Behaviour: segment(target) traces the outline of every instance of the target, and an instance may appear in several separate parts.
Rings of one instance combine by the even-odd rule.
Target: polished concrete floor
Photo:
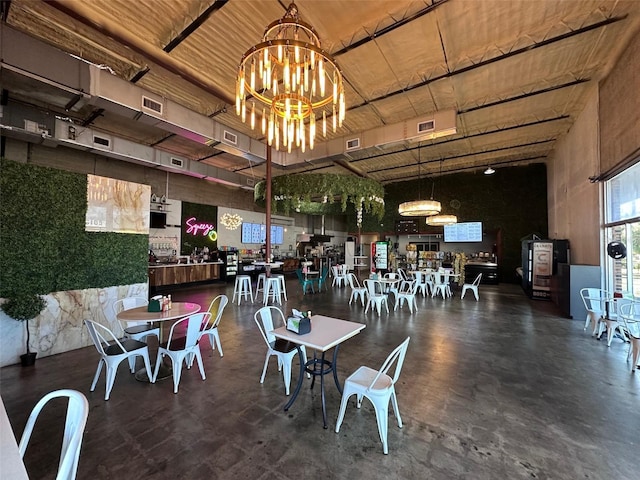
[[[78,479],[402,479],[640,479],[638,440],[640,436],[640,371],[632,375],[626,359],[627,345],[615,338],[610,348],[583,331],[582,319],[562,319],[552,303],[529,300],[517,285],[481,286],[479,303],[470,296],[447,299],[418,298],[418,313],[410,314],[407,309],[380,315],[365,312],[361,305],[348,306],[349,292],[345,287],[302,297],[297,280],[289,279],[287,310],[298,308],[367,324],[362,333],[341,345],[338,370],[342,380],[362,364],[377,368],[396,345],[411,335],[404,368],[396,388],[404,426],[402,430],[389,418],[389,455],[383,455],[372,407],[366,400],[359,412],[351,401],[339,435],[334,432],[340,397],[332,381],[326,384],[329,429],[323,430],[319,386],[310,391],[308,379],[293,408],[284,413],[285,393],[282,379],[272,358],[264,385],[259,382],[266,349],[252,317],[260,304],[228,305],[220,327],[224,358],[211,351],[208,342],[201,345],[207,377],[203,383],[196,368],[183,373],[178,394],[173,394],[170,379],[153,384],[138,383],[121,364],[110,401],[104,401],[104,372],[94,393],[88,391],[99,358],[92,347],[37,360],[35,367],[8,366],[0,370],[1,395],[13,427],[20,435],[32,406],[48,391],[63,388],[79,389],[89,398],[90,410],[78,471]],[[56,407],[41,418],[24,461],[32,478],[54,478],[62,421]],[[218,284],[172,292],[174,301],[191,300],[206,306],[217,293],[233,294],[231,285]],[[293,381],[298,379],[295,359]]]

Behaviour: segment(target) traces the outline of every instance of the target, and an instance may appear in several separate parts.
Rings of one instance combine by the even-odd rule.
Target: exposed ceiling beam
[[[551,138],[538,141],[530,142],[524,144],[510,145],[483,151],[475,151],[464,154],[438,158],[414,163],[382,168],[380,169],[370,170],[369,173],[373,173],[386,172],[394,170],[432,163],[443,162],[449,160],[456,160],[461,158],[482,155],[520,148],[533,146],[551,142],[555,142],[556,137]]]
[[[165,52],[169,53],[190,35],[195,31],[215,12],[224,6],[229,0],[215,0],[209,7],[184,29],[163,48]]]
[[[214,0],[214,2],[201,14],[166,45],[163,50],[168,53],[170,52],[187,38],[196,30],[216,11],[226,4],[228,0]],[[150,70],[149,66],[137,72],[130,80],[132,83],[136,83],[146,75]]]
[[[527,123],[514,125],[507,127],[492,130],[468,135],[462,137],[449,139],[428,145],[417,145],[413,147],[404,148],[401,150],[397,150],[386,152],[352,160],[352,163],[364,161],[414,150],[428,148],[442,145],[448,143],[462,141],[471,138],[494,134],[516,129],[523,128],[556,121],[569,119],[570,115],[561,115],[559,116]]]
[[[91,125],[92,124],[94,120],[103,115],[105,110],[102,108],[97,108],[99,109],[94,109],[90,114],[90,115],[83,120],[81,124],[83,127],[87,127]]]
[[[376,39],[425,15],[436,9],[439,6],[447,2],[449,0],[434,0],[434,3],[431,4],[412,15],[374,32],[368,36],[345,47],[331,54],[334,58]]]
[[[547,156],[536,156],[534,157],[529,157],[515,160],[495,161],[490,162],[491,167],[497,167],[510,165],[514,165],[525,162],[543,161],[547,160]],[[471,166],[457,167],[433,173],[429,176],[433,176],[437,173],[440,175],[449,174],[463,171],[483,169],[486,168],[486,165],[469,165]],[[387,184],[416,179],[416,175],[411,175],[409,176],[397,177],[393,179],[382,182],[380,183]]]
[[[580,34],[618,22],[627,18],[627,14],[623,16],[613,17],[604,20],[545,40],[525,47],[520,48],[486,60],[478,62],[463,68],[430,78],[415,84],[366,101],[357,105],[354,105],[346,109],[350,111],[365,106],[375,102],[387,99],[430,84],[443,79],[448,78],[471,71],[514,56],[567,39]]]
[[[510,97],[500,100],[472,107],[466,109],[458,110],[459,115],[499,105],[547,93],[554,91],[588,82],[592,79],[589,78],[581,78],[570,82],[522,94]]]
[[[0,19],[2,22],[6,22],[8,17],[9,12],[11,5],[11,0],[2,0],[0,3]]]
[[[133,32],[114,22],[99,17],[89,3],[77,2],[69,2],[58,0],[48,0],[47,4],[85,25],[103,34],[112,38],[119,43],[131,49],[167,71],[177,75],[201,89],[228,104],[234,104],[235,100],[220,90],[201,74],[190,67],[176,60],[163,50],[142,40]]]

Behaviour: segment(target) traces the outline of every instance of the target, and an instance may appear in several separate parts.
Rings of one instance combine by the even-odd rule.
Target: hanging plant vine
[[[352,176],[335,174],[299,174],[280,176],[272,179],[271,189],[272,197],[272,212],[287,215],[291,212],[320,215],[346,213],[348,204],[352,204],[357,213],[360,209],[380,219],[384,216],[384,188],[376,181],[369,179]],[[265,181],[261,181],[255,185],[254,196],[255,202],[261,206],[265,206],[266,185]]]

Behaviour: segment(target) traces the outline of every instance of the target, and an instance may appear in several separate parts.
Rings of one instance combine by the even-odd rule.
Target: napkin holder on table
[[[161,312],[162,308],[161,301],[157,299],[152,298],[149,302],[148,307],[148,312]]]
[[[296,316],[288,317],[287,322],[287,330],[291,331],[297,334],[302,335],[310,333],[311,329],[311,323],[310,318],[306,317]]]

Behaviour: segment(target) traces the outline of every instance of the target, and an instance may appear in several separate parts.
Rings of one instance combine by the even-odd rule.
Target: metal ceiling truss
[[[460,69],[427,79],[423,81],[407,87],[388,93],[384,95],[347,108],[348,111],[363,107],[375,102],[383,100],[423,87],[440,80],[462,74],[493,63],[555,43],[580,34],[618,22],[627,18],[627,15],[617,17],[612,17],[596,23],[542,41],[528,46],[504,53],[502,55],[478,62]]]
[[[165,52],[169,53],[193,33],[214,13],[225,5],[229,0],[214,0],[214,2],[192,22],[188,25],[175,37],[169,41],[163,49]],[[136,83],[150,71],[150,67],[146,67],[131,78],[131,83]]]
[[[569,82],[549,87],[540,90],[536,90],[507,98],[457,111],[459,115],[491,107],[500,105],[519,100],[530,98],[535,96],[578,85],[584,83],[589,82],[592,78],[580,78]]]
[[[543,156],[539,156],[523,158],[515,160],[493,161],[489,163],[493,167],[514,166],[521,163],[544,162],[547,158],[546,154]],[[436,176],[436,174],[440,175],[456,173],[464,171],[472,171],[485,168],[485,166],[471,165],[470,166],[458,167],[448,169],[427,174],[425,178]],[[381,183],[386,184],[417,179],[415,174],[409,176],[401,177],[397,177],[390,181],[386,181]]]
[[[478,151],[457,155],[427,160],[410,164],[406,164],[371,170],[367,173],[378,173],[424,165],[432,163],[436,163],[460,159],[463,158],[477,156],[521,148],[544,144],[546,143],[553,142],[557,139],[554,137],[537,141],[514,145],[510,145],[482,151]]]
[[[444,144],[466,140],[474,138],[499,133],[516,129],[523,128],[556,121],[563,120],[570,118],[570,115],[562,115],[556,117],[510,126],[493,130],[467,135],[463,137],[449,139],[428,145],[419,145],[389,152],[386,152],[364,157],[359,159],[355,159],[350,163],[355,163],[378,158],[414,150],[440,146]]]
[[[370,42],[388,33],[413,21],[429,13],[449,0],[434,0],[434,2],[421,10],[410,16],[397,21],[389,26],[385,27],[368,34],[366,37],[352,43],[337,51],[331,54],[335,58],[354,49]]]

